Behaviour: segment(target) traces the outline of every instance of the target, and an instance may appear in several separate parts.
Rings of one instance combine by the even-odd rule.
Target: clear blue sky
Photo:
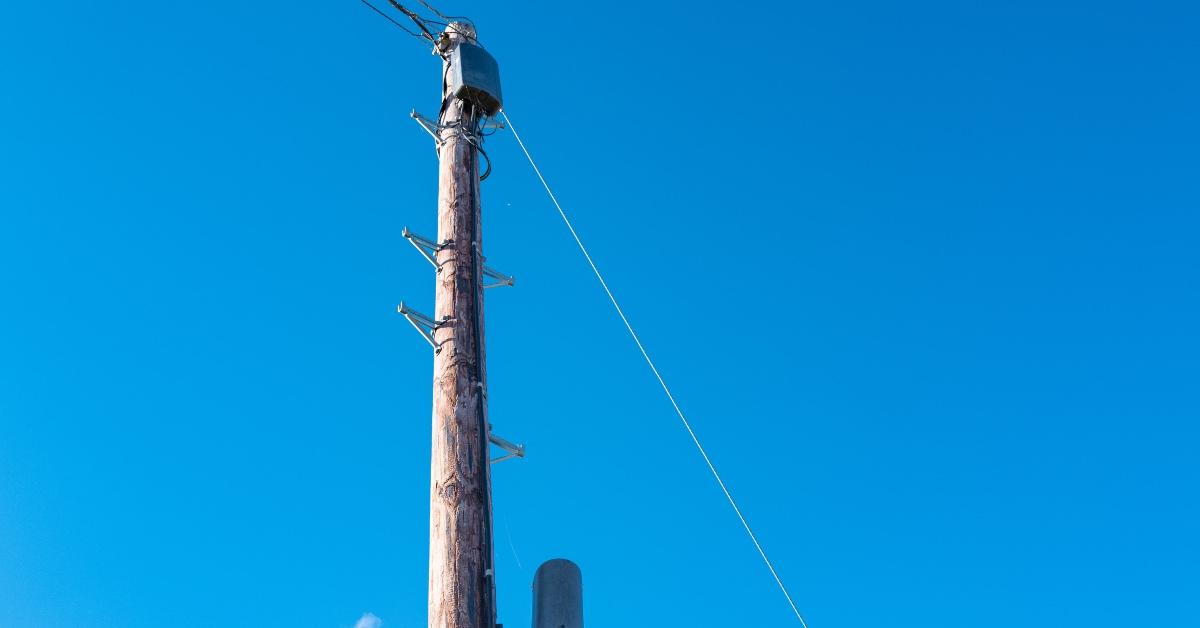
[[[767,4],[437,2],[445,11],[471,15],[502,66],[506,103],[814,628],[1194,627],[1200,614],[1200,426],[1200,83],[1200,10],[1188,2],[810,2]],[[408,111],[437,112],[437,59],[357,2],[9,3],[0,30],[0,626],[58,628],[350,627],[368,611],[390,628],[425,626],[431,353],[393,308],[402,299],[431,310],[432,270],[399,236],[403,226],[431,235],[435,222],[435,151]],[[496,172],[483,186],[489,263],[518,277],[518,287],[488,292],[491,415],[499,434],[528,444],[529,458],[494,468],[501,621],[528,627],[531,572],[542,560],[565,555],[584,568],[588,626],[798,626],[508,134],[488,142]]]

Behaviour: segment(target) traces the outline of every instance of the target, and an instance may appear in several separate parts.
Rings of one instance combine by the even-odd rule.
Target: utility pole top
[[[478,113],[485,117],[495,116],[502,107],[502,94],[498,62],[479,44],[474,26],[464,22],[451,22],[440,35],[434,52],[446,60],[445,84],[446,90],[445,98],[458,98],[474,105]]]
[[[464,42],[477,42],[478,40],[476,31],[474,26],[468,22],[458,21],[454,21],[449,23],[441,34],[439,39],[434,48],[433,54],[438,55],[443,55],[450,51],[455,45]]]
[[[451,34],[451,36],[459,36],[471,39],[477,39],[477,34],[474,25],[468,22],[459,21],[449,22],[445,32]]]

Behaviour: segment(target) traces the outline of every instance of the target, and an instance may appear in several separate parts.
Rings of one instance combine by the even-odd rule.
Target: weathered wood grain
[[[492,567],[490,484],[488,456],[481,244],[481,217],[477,152],[454,128],[441,130],[438,207],[438,241],[452,243],[437,253],[440,270],[437,277],[435,317],[452,321],[434,333],[441,348],[434,358],[434,381],[431,468],[430,548],[428,603],[428,628],[493,628],[495,619]],[[474,128],[478,118],[470,106],[452,99],[442,108],[441,124]]]

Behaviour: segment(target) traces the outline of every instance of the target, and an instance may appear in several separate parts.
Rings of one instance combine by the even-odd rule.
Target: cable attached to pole
[[[570,220],[560,204],[505,111],[501,110],[500,113],[542,184],[584,257],[594,273],[650,369],[659,383],[705,462],[743,526],[754,545],[803,628],[808,628],[807,624],[751,527],[697,436],[691,425],[622,309]]]
[[[418,2],[427,8],[437,16],[447,21],[458,20],[469,22],[471,22],[470,18],[463,16],[447,16],[434,7],[428,2],[425,0],[418,0]]]
[[[384,18],[408,34],[418,39],[425,40],[425,37],[409,29],[400,23],[377,7],[366,0],[359,0],[365,5]]]
[[[409,17],[418,27],[423,33],[425,38],[432,42],[436,42],[437,38],[430,31],[425,24],[426,20],[414,12],[408,9],[396,0],[388,0],[391,5],[402,13]]]

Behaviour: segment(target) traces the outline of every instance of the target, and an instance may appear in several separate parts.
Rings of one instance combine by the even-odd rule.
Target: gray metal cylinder
[[[542,564],[536,572],[533,585],[533,628],[583,628],[582,585],[582,576],[579,567],[571,561],[564,559],[553,559]]]

